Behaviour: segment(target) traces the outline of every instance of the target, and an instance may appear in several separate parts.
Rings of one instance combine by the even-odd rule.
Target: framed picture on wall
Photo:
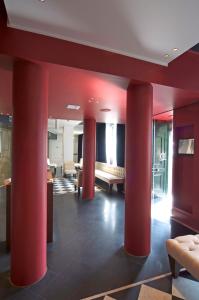
[[[179,139],[178,144],[178,154],[189,155],[194,155],[194,139]]]

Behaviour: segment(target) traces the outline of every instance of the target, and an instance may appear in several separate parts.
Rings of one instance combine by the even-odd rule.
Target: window
[[[106,124],[106,160],[108,164],[117,166],[116,151],[117,140],[116,133],[116,128],[117,128],[116,124]]]

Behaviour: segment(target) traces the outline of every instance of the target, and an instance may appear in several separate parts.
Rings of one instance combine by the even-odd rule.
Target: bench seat
[[[113,184],[124,184],[125,180],[125,171],[123,167],[108,165],[107,163],[97,162],[96,160],[95,167],[95,177],[105,182],[109,185],[109,190],[111,193],[113,186]]]
[[[170,260],[170,262],[172,273],[176,278],[178,275],[179,270],[176,269],[176,262],[182,266],[185,267],[188,272],[194,277],[199,280],[199,234],[195,234],[197,235],[192,235],[180,236],[173,239],[170,239],[166,241],[166,245]]]
[[[124,178],[122,178],[118,176],[111,174],[101,170],[95,170],[95,177],[96,177],[108,183],[109,184],[117,184],[124,183]]]

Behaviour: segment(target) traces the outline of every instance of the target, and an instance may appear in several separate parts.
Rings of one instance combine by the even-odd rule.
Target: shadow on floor
[[[54,196],[54,242],[48,245],[48,272],[44,279],[32,286],[23,289],[19,289],[11,286],[9,282],[9,256],[3,247],[0,247],[1,254],[0,261],[0,299],[25,300],[49,299],[50,300],[77,300],[129,284],[135,282],[161,274],[169,272],[169,267],[165,245],[165,240],[170,237],[170,222],[161,222],[155,219],[152,220],[152,246],[150,256],[144,259],[127,255],[123,248],[124,224],[124,195],[115,193],[111,195],[102,191],[96,193],[96,198],[92,201],[84,201],[79,198],[73,193],[62,194]]]

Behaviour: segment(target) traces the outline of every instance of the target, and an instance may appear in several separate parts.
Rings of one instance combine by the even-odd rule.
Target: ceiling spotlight
[[[180,50],[177,48],[173,48],[173,52],[176,52]]]
[[[168,53],[164,55],[165,58],[169,58],[170,56]]]
[[[87,101],[90,102],[88,103],[99,104],[99,100],[98,100],[94,98],[91,98]]]
[[[45,2],[47,0],[38,0],[41,2]]]
[[[104,109],[100,109],[100,111],[105,112],[110,112],[111,110],[112,109],[105,108]]]
[[[70,104],[66,105],[66,108],[70,110],[79,110],[80,109],[80,105],[73,104]]]

